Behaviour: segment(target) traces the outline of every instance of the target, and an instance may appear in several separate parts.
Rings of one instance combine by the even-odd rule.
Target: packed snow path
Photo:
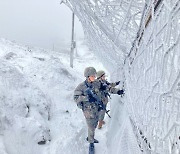
[[[0,97],[1,101],[0,116],[0,145],[2,154],[30,154],[34,153],[41,154],[69,154],[74,153],[83,154],[88,152],[88,142],[86,141],[87,133],[87,128],[84,117],[81,110],[76,105],[73,99],[73,93],[76,86],[84,80],[83,72],[85,67],[89,66],[93,66],[100,70],[104,68],[82,42],[78,43],[78,53],[75,62],[76,68],[73,69],[69,67],[69,58],[68,54],[61,53],[53,51],[48,51],[43,49],[33,48],[26,46],[19,45],[4,39],[0,39],[0,72],[1,76],[0,81],[1,89]],[[97,153],[106,152],[106,126],[101,130],[97,130],[97,134],[96,137],[100,140],[101,144],[97,145]],[[37,142],[45,140],[46,144],[42,145],[38,145]]]
[[[69,57],[67,54],[35,48],[31,48],[27,46],[22,46],[4,39],[0,39],[0,57],[1,87],[0,99],[1,99],[1,105],[0,128],[1,132],[0,141],[1,153],[4,154],[66,154],[84,154],[88,153],[88,148],[89,144],[86,140],[87,134],[87,126],[82,112],[76,105],[73,99],[73,91],[78,84],[84,80],[83,73],[85,67],[89,66],[93,66],[99,70],[105,69],[98,61],[93,54],[88,51],[87,47],[80,42],[78,44],[78,54],[75,60],[75,68],[73,69],[69,67]],[[123,99],[118,96],[112,96],[111,104],[113,100],[119,113],[117,115],[112,109],[110,120],[106,115],[105,119],[106,123],[101,130],[97,129],[95,138],[96,137],[99,141],[101,143],[95,144],[96,154],[106,154],[120,152],[118,151],[113,151],[109,152],[108,149],[111,145],[118,146],[121,141],[121,146],[126,148],[126,150],[122,152],[131,154],[132,149],[130,148],[135,146],[138,150],[138,144],[134,140],[133,130],[130,126],[130,122],[125,109],[125,105],[120,101]],[[38,145],[37,142],[43,139],[47,140],[45,145]],[[131,141],[119,140],[118,135],[120,135],[124,138],[131,138]],[[116,138],[108,137],[118,134]],[[108,107],[110,109],[110,103]],[[9,101],[9,99],[14,101]]]

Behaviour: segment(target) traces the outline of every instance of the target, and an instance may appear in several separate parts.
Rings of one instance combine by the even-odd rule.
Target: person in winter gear
[[[94,67],[87,67],[84,72],[84,76],[86,77],[86,80],[78,85],[75,90],[74,93],[74,99],[80,109],[82,109],[84,115],[86,119],[86,121],[88,128],[88,135],[87,139],[89,143],[98,143],[98,140],[94,139],[95,134],[95,130],[97,126],[98,122],[99,111],[98,110],[99,108],[94,97],[87,92],[88,87],[89,88],[93,89],[94,92],[99,92],[99,83],[95,81],[96,77],[96,71]]]
[[[101,70],[97,72],[97,79],[101,79],[103,77],[105,81],[105,79],[106,75],[104,71],[102,70]],[[118,81],[114,83],[110,83],[107,81],[106,80],[106,84],[112,86],[110,87],[114,87],[120,84],[120,81]]]
[[[124,90],[123,89],[121,90],[117,88],[114,87],[118,85],[119,85],[120,81],[114,83],[110,83],[105,79],[106,75],[105,77],[105,73],[102,69],[101,71],[98,71],[97,74],[97,80],[100,84],[100,87],[101,99],[105,107],[107,106],[108,101],[108,97],[110,97],[109,93],[115,94],[122,95],[124,94]],[[105,110],[101,110],[100,112],[99,110],[99,121],[98,128],[101,129],[103,124],[105,124],[104,120],[105,114]]]

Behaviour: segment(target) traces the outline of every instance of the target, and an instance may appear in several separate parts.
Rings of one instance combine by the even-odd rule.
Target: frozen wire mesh
[[[85,34],[90,46],[95,52],[110,72],[113,79],[123,79],[126,90],[126,95],[124,100],[130,117],[130,122],[140,148],[144,153],[152,153],[175,154],[180,152],[180,0],[145,0],[64,0],[64,3],[73,10],[81,22],[84,29]],[[119,140],[120,149],[123,150],[123,145],[132,139],[129,137],[120,136]],[[126,130],[124,135],[129,135]],[[123,138],[125,141],[121,142]]]

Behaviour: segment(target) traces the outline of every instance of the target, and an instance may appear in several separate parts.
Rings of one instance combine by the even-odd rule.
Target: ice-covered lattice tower
[[[84,29],[85,35],[89,43],[89,45],[99,57],[115,79],[120,79],[124,81],[123,85],[126,89],[125,101],[132,126],[138,142],[140,149],[146,153],[180,154],[180,0],[64,0],[64,2],[74,12],[81,22]]]

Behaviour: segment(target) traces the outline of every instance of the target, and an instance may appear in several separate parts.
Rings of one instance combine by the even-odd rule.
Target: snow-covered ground
[[[4,39],[0,39],[0,112],[0,154],[84,154],[88,153],[88,142],[86,141],[87,133],[87,128],[84,117],[81,110],[78,108],[73,100],[73,92],[77,85],[84,80],[83,74],[85,67],[92,66],[99,70],[104,70],[106,71],[104,67],[82,41],[77,41],[77,50],[75,54],[74,64],[74,68],[69,67],[69,53],[62,51],[52,51],[20,45],[16,43]],[[100,130],[96,130],[96,138],[101,142],[95,145],[96,150],[96,154],[132,154],[140,154],[125,107],[123,104],[123,98],[113,95],[111,101],[111,120],[106,116],[105,120],[107,124]]]
[[[104,69],[101,63],[96,59],[91,51],[89,51],[85,44],[81,40],[77,44],[77,51],[73,69],[69,67],[69,54],[62,51],[49,51],[37,48],[32,48],[15,43],[4,39],[0,39],[0,102],[0,144],[1,154],[48,154],[69,154],[73,153],[78,154],[82,154],[87,153],[88,148],[88,144],[85,139],[87,135],[87,130],[85,120],[81,110],[78,109],[73,99],[73,91],[78,84],[84,80],[83,73],[85,67],[90,66],[94,66],[97,70]],[[97,147],[97,153],[106,153],[106,126],[101,130],[96,130],[96,137],[101,143]],[[37,144],[41,141],[47,142],[43,145]]]

